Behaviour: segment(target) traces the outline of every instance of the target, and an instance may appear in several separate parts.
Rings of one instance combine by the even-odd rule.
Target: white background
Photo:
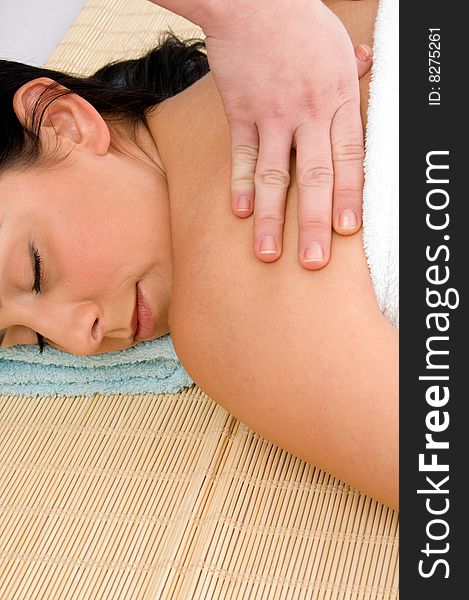
[[[20,61],[42,67],[80,12],[86,0],[0,0],[0,58]]]

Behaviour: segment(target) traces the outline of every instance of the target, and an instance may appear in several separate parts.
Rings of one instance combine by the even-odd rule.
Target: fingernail
[[[359,59],[364,62],[368,61],[371,57],[370,49],[366,46],[361,44],[357,47],[356,53]]]
[[[304,261],[308,262],[321,261],[324,259],[323,249],[320,243],[313,242],[305,249],[304,254]]]
[[[248,196],[242,196],[238,197],[237,206],[237,210],[240,212],[247,212],[251,210],[251,204]]]
[[[277,249],[277,245],[275,240],[273,236],[265,236],[261,241],[259,250],[260,254],[276,254],[278,250]]]
[[[358,223],[357,218],[355,212],[351,209],[344,209],[340,215],[339,224],[340,228],[347,229],[352,229],[356,228]]]

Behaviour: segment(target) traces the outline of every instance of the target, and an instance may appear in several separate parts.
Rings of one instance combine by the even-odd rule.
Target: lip
[[[131,326],[131,334],[132,338],[135,338],[137,332],[138,326],[138,301],[136,301],[135,304],[134,312],[132,317]]]
[[[134,339],[143,340],[148,340],[154,338],[155,323],[150,309],[138,284],[137,285],[137,297],[136,308],[132,324],[134,332]]]

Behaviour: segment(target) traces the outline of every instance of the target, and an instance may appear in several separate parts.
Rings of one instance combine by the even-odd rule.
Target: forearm
[[[223,27],[227,24],[232,24],[238,16],[242,18],[245,16],[254,13],[261,8],[271,11],[275,2],[285,3],[285,0],[258,0],[254,3],[250,0],[150,0],[150,1],[179,15],[189,20],[203,29],[217,27]],[[311,2],[319,2],[323,0],[308,0]]]

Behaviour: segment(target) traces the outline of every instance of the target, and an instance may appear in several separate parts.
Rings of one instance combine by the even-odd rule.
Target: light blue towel
[[[0,350],[0,393],[30,396],[41,395],[53,396],[58,395],[74,396],[79,395],[130,393],[175,393],[193,383],[177,358],[170,336],[166,335],[158,339],[145,342],[124,350],[89,356],[77,356],[63,352],[51,346],[46,346],[41,355],[36,345],[19,345]]]

